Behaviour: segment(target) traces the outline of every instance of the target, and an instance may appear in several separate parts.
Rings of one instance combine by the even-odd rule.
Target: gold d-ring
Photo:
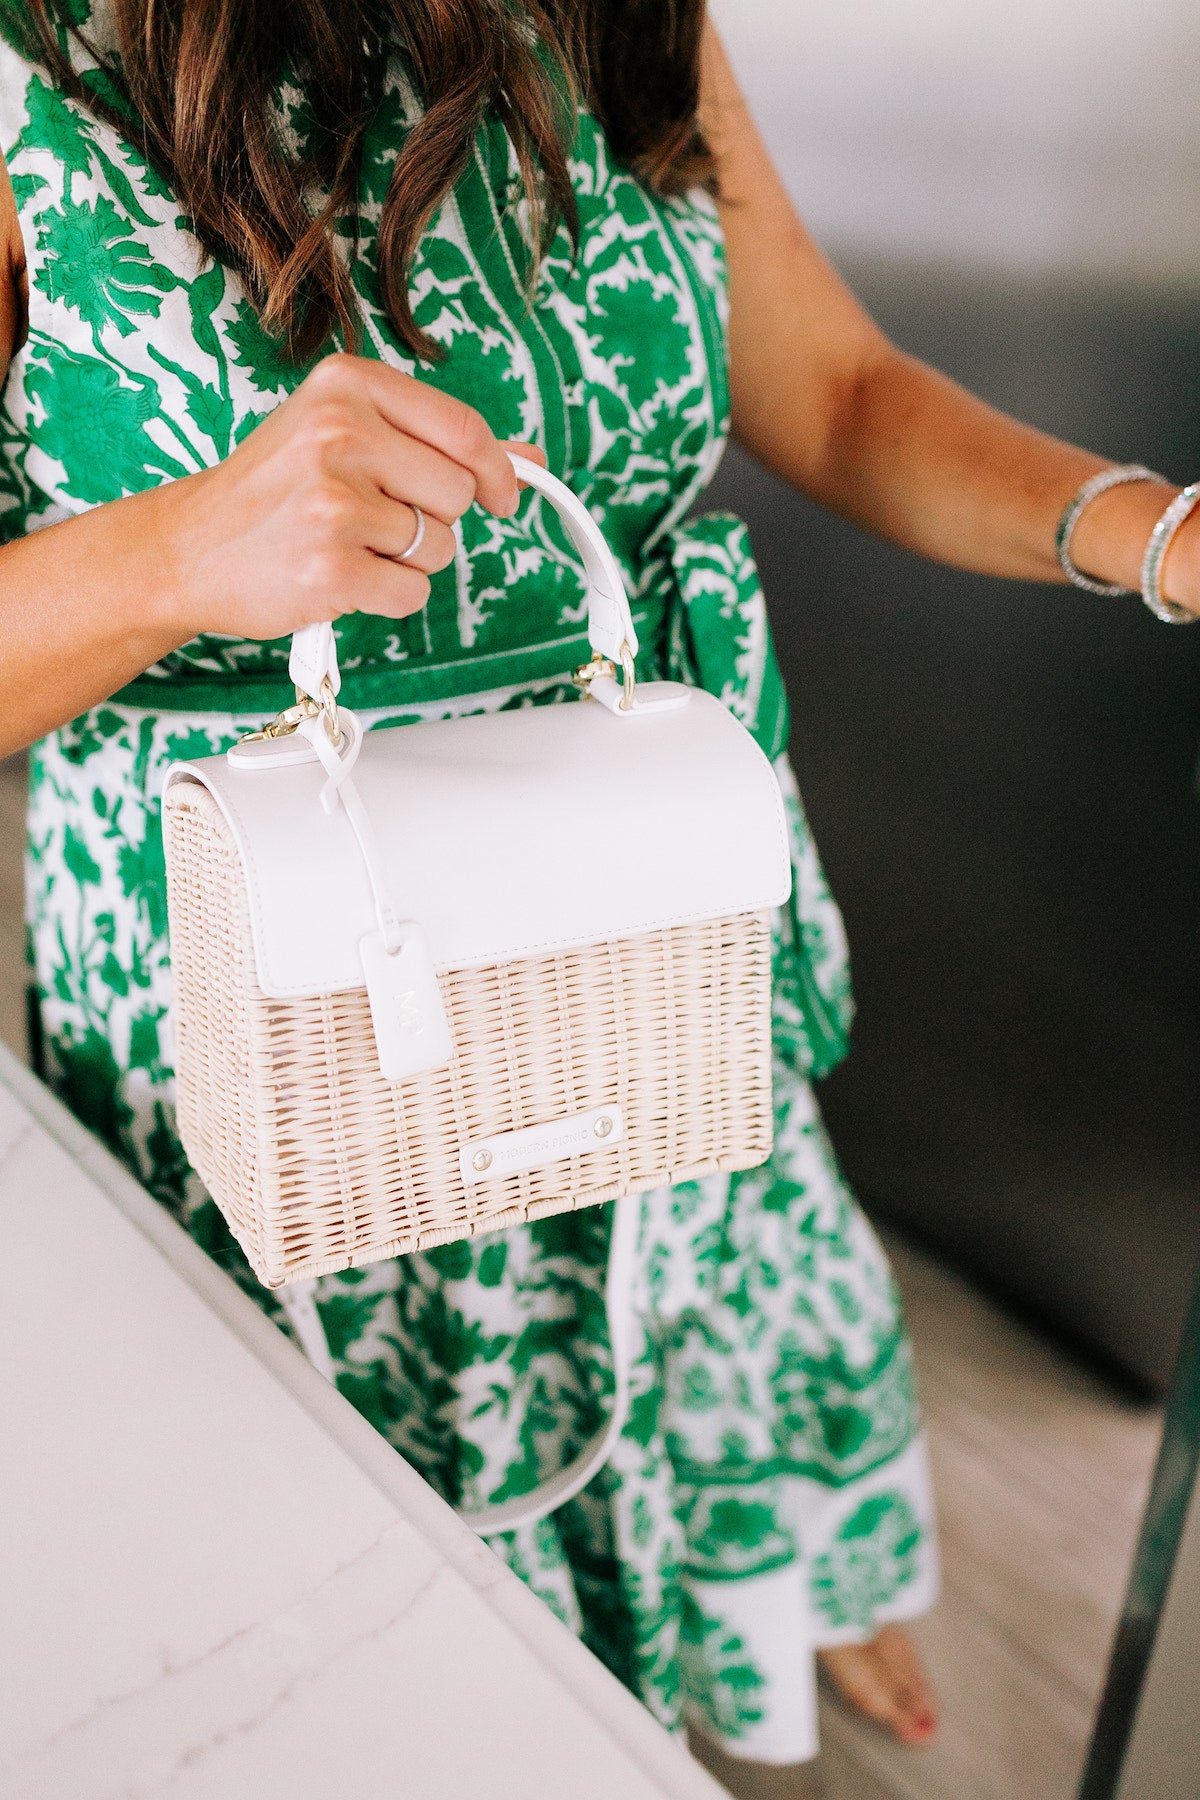
[[[320,691],[320,709],[326,733],[332,746],[336,749],[341,747],[343,733],[340,726],[337,699],[328,673],[322,679]]]
[[[619,705],[621,711],[626,712],[632,710],[634,703],[636,680],[635,673],[634,658],[627,642],[623,641],[620,652],[620,658],[623,677],[623,691]]]

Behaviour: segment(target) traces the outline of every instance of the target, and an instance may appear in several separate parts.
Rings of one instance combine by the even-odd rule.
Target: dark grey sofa
[[[928,566],[819,514],[732,451],[707,502],[736,509],[750,522],[793,706],[793,752],[812,820],[850,929],[860,1009],[852,1058],[824,1087],[825,1110],[847,1171],[875,1216],[893,1221],[1099,1362],[1154,1390],[1167,1380],[1200,1250],[1200,810],[1194,786],[1200,731],[1200,632],[1158,626],[1137,602],[1101,601],[1073,591],[1003,584]],[[1200,296],[1137,297],[865,271],[856,284],[896,339],[1020,415],[1121,459],[1143,459],[1181,480],[1200,474]]]

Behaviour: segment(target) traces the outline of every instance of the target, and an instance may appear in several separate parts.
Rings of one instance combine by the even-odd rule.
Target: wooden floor
[[[816,1765],[772,1771],[705,1757],[740,1800],[1066,1800],[1074,1795],[1158,1438],[1159,1417],[1116,1396],[938,1266],[899,1242],[889,1243],[917,1348],[939,1492],[945,1596],[918,1633],[942,1694],[945,1721],[940,1743],[929,1751],[904,1751],[830,1701],[822,1709],[823,1754]],[[23,771],[17,763],[0,763],[0,1037],[21,1049],[23,1027],[20,841]]]

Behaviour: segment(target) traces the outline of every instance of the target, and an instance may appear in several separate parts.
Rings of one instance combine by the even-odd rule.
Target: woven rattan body
[[[222,811],[205,787],[190,782],[171,785],[163,804],[175,995],[179,1130],[189,1157],[216,1200],[260,1279],[271,1287],[707,1174],[756,1166],[770,1154],[773,1126],[770,1084],[771,918],[759,911],[440,976],[455,1052],[448,1068],[390,1085],[379,1072],[365,990],[281,1001],[258,987],[242,863]],[[464,1184],[458,1156],[467,1141],[557,1120],[605,1104],[623,1109],[623,1139],[522,1172]]]

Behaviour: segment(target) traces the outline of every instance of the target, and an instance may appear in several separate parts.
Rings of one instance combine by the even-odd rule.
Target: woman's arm
[[[429,595],[429,575],[454,560],[453,523],[475,499],[498,515],[512,512],[519,494],[511,463],[480,415],[459,401],[382,364],[346,356],[330,357],[219,466],[103,506],[0,547],[0,756],[21,747],[115,692],[160,658],[206,630],[265,640],[352,610],[399,618],[420,609]],[[7,174],[0,178],[0,383],[21,327],[21,239]],[[427,528],[412,562],[395,561],[413,540],[416,505],[426,513]]]
[[[1047,581],[1063,581],[1055,550],[1055,527],[1069,498],[1108,461],[1047,436],[1006,417],[892,345],[858,304],[803,229],[745,105],[721,45],[710,27],[706,49],[704,123],[719,162],[722,214],[730,266],[733,428],[736,438],[767,467],[829,509],[920,554],[989,574]],[[1134,484],[1110,490],[1086,509],[1072,537],[1075,565],[1100,579],[1138,588],[1141,559],[1152,527],[1177,490],[1166,485]],[[1200,529],[1195,518],[1177,534],[1162,577],[1166,596],[1200,612]]]
[[[162,598],[170,583],[158,521],[159,495],[153,493],[103,508],[0,549],[0,755],[9,753],[113,692],[179,643],[177,632],[164,613]],[[0,156],[0,385],[23,334],[25,260],[15,201],[4,158]]]
[[[16,203],[5,159],[0,155],[0,386],[12,355],[23,340],[28,287],[24,248],[17,220]]]

